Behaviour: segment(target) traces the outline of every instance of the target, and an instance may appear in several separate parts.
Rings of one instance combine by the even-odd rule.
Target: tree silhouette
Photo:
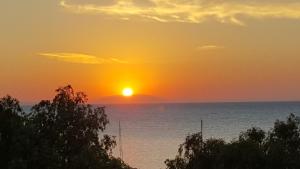
[[[23,149],[25,142],[22,140],[26,141],[24,134],[26,133],[25,129],[24,118],[23,116],[24,114],[18,100],[15,99],[10,96],[6,96],[0,99],[0,164],[1,168],[21,168],[24,160],[22,155],[25,153],[25,149]]]
[[[30,113],[26,115],[23,113],[18,101],[8,96],[4,98],[0,101],[0,128],[1,168],[7,169],[9,168],[42,169],[129,169],[131,168],[122,161],[113,157],[110,153],[116,144],[114,137],[102,134],[106,127],[109,121],[103,107],[93,107],[87,103],[87,96],[81,92],[74,92],[73,88],[69,85],[56,90],[56,95],[53,100],[44,100],[33,106]]]
[[[278,120],[275,122],[273,130],[270,133],[267,144],[266,145],[267,161],[269,168],[278,169],[285,168],[289,169],[300,168],[300,121],[299,117],[294,116],[296,115],[291,114],[287,119],[286,122],[280,121]]]
[[[180,145],[178,153],[174,159],[167,159],[165,162],[167,169],[300,169],[300,119],[292,114],[284,121],[277,120],[274,125],[274,128],[267,133],[258,128],[253,128],[241,133],[238,140],[227,143],[221,139],[210,139],[203,141],[200,133],[193,134],[188,136],[183,144]]]

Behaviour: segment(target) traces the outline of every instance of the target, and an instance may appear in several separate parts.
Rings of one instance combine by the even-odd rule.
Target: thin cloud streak
[[[196,47],[196,50],[200,51],[207,50],[218,50],[226,48],[224,46],[210,45],[202,45],[204,46],[200,46]]]
[[[53,59],[60,61],[68,62],[72,63],[89,64],[102,64],[115,63],[119,63],[124,64],[128,62],[121,60],[120,60],[116,58],[101,58],[91,55],[84,54],[78,53],[65,53],[61,52],[63,53],[40,53],[37,55],[43,56],[48,58]]]
[[[70,11],[77,13],[85,13],[102,14],[111,16],[115,16],[119,18],[129,18],[133,16],[138,16],[144,18],[161,22],[177,22],[200,23],[206,20],[211,19],[217,20],[218,22],[225,23],[231,23],[239,25],[246,25],[240,18],[242,16],[260,19],[269,18],[277,18],[300,19],[300,2],[279,2],[275,3],[254,1],[250,2],[244,1],[215,1],[199,0],[189,1],[167,0],[147,0],[154,5],[142,6],[135,3],[135,1],[129,0],[120,0],[110,5],[82,4],[78,4],[74,3],[70,0],[61,0],[59,5]]]

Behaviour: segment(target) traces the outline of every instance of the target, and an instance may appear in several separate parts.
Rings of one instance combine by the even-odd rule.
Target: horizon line
[[[152,102],[123,102],[125,103],[119,102],[114,102],[108,103],[110,102],[103,103],[101,103],[91,102],[87,104],[94,105],[137,105],[156,104],[221,104],[240,103],[300,103],[300,100],[273,100],[275,101],[269,100],[262,100],[254,101],[256,100],[251,100],[249,101],[170,101]],[[34,105],[37,103],[28,103],[22,104],[21,102],[21,106],[27,106]]]

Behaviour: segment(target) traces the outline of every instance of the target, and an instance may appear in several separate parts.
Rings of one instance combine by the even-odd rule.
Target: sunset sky
[[[240,0],[21,0],[0,0],[0,96],[9,94],[26,103],[35,102],[42,99],[50,99],[54,94],[54,90],[58,87],[70,84],[76,89],[87,93],[91,102],[95,102],[104,97],[122,94],[122,88],[131,87],[135,94],[149,95],[161,98],[167,101],[184,102],[247,101],[279,101],[300,100],[300,0],[254,0],[250,1]]]

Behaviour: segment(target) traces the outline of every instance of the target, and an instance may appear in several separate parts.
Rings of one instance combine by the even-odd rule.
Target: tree
[[[111,153],[116,144],[114,137],[102,134],[109,122],[104,107],[97,107],[87,104],[87,96],[81,92],[74,92],[73,88],[69,85],[56,90],[56,95],[53,100],[44,100],[33,106],[30,113],[25,115],[22,111],[18,101],[9,96],[5,97],[0,100],[0,156],[1,154],[0,168],[7,169],[99,169],[132,169],[121,160],[113,157]]]
[[[222,160],[220,156],[225,143],[223,140],[219,139],[209,139],[205,141],[202,140],[202,136],[201,133],[194,133],[196,134],[188,135],[186,138],[185,143],[181,144],[178,150],[178,155],[172,160],[168,159],[165,161],[165,165],[166,163],[168,169],[213,169],[218,168],[221,164],[222,166],[221,160]]]
[[[286,122],[277,120],[274,125],[274,127],[270,132],[267,144],[267,148],[266,152],[267,154],[267,158],[268,168],[277,169],[285,168],[288,169],[296,169],[300,168],[300,119],[293,114],[292,114],[287,118]]]
[[[18,100],[10,96],[6,96],[0,99],[0,164],[1,168],[22,168],[23,161],[22,154],[24,154],[24,133],[25,129],[24,118],[23,116],[24,114]]]
[[[66,86],[56,90],[57,94],[52,101],[47,100],[41,102],[33,107],[29,117],[31,129],[35,140],[35,151],[32,152],[34,157],[32,163],[40,164],[35,168],[51,168],[74,169],[89,169],[122,168],[129,167],[122,163],[121,161],[117,167],[115,160],[111,155],[111,151],[116,144],[114,138],[104,134],[102,140],[100,137],[109,121],[108,120],[103,107],[99,107],[93,108],[91,105],[87,104],[87,97],[84,93],[80,92],[75,93],[71,86]],[[42,150],[42,154],[38,152]]]
[[[181,144],[178,153],[174,159],[167,159],[165,162],[168,169],[300,169],[300,119],[292,114],[285,121],[281,121],[277,120],[274,124],[274,128],[267,133],[259,128],[252,128],[240,134],[238,140],[226,143],[222,140],[214,139],[210,139],[203,141],[200,133],[193,134],[188,136],[183,144]]]

